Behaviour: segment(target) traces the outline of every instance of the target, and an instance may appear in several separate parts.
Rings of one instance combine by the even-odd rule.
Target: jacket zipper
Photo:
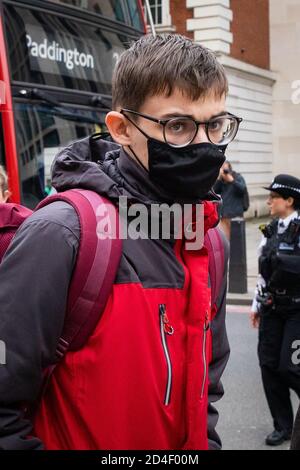
[[[166,335],[170,335],[170,336],[174,334],[174,328],[170,325],[169,320],[166,313],[166,304],[160,304],[159,309],[160,327],[162,344],[167,365],[167,382],[164,403],[165,406],[169,405],[170,401],[171,392],[172,386],[172,366],[166,339]]]
[[[208,320],[208,312],[206,312],[204,325],[203,330],[203,343],[202,354],[204,367],[202,384],[201,391],[201,398],[203,398],[207,372],[207,364],[206,349],[206,345],[207,331],[209,330],[210,326],[210,324]]]

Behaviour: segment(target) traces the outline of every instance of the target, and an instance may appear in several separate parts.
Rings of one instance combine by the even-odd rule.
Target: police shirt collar
[[[284,219],[280,218],[278,222],[278,224],[279,226],[283,224],[284,228],[287,228],[289,224],[293,219],[298,218],[298,213],[299,212],[295,211],[294,212],[285,218]]]

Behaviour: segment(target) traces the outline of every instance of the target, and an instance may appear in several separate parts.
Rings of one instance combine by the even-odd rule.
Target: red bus
[[[104,129],[104,120],[107,110],[111,105],[111,81],[113,68],[118,57],[131,41],[146,33],[142,7],[140,1],[126,0],[0,0],[0,165],[4,165],[8,173],[10,189],[12,193],[11,202],[18,202],[32,208],[46,195],[52,161],[59,149],[74,141]]]

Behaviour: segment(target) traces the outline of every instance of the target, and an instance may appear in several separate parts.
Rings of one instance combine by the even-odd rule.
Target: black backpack
[[[247,188],[247,187],[245,187],[245,190],[243,196],[243,209],[245,213],[249,208],[250,204],[250,202],[249,194]]]

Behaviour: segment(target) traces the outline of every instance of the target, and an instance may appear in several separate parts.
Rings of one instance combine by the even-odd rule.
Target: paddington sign
[[[90,54],[80,51],[76,48],[66,48],[62,46],[56,41],[50,41],[46,38],[40,42],[36,41],[32,39],[31,35],[27,34],[26,36],[27,44],[28,49],[31,56],[40,59],[46,59],[50,61],[59,62],[64,64],[68,70],[72,70],[76,67],[81,67],[85,69],[94,69],[95,66],[94,61],[94,57]]]

